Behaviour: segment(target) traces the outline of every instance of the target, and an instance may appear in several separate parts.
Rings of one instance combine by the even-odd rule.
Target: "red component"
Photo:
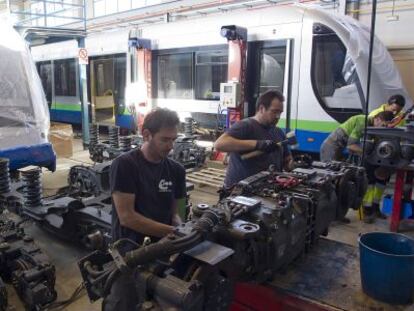
[[[212,153],[210,159],[214,161],[222,161],[222,163],[225,159],[226,154],[221,152],[216,151],[212,151],[214,152]]]
[[[397,233],[401,219],[401,208],[404,197],[406,199],[411,199],[414,174],[414,172],[401,169],[397,169],[396,178],[394,190],[393,201],[393,205],[390,226],[390,231]],[[408,191],[404,194],[404,185],[408,185]],[[403,180],[405,176],[405,181]]]
[[[244,118],[243,114],[245,98],[246,75],[247,55],[247,41],[240,39],[237,39],[228,41],[229,51],[228,76],[228,81],[236,81],[240,83],[240,101],[236,109],[232,108],[228,108],[228,122],[227,126],[230,127],[234,123]]]
[[[230,126],[236,122],[241,120],[241,112],[237,109],[228,109],[229,126]]]
[[[308,311],[323,311],[334,310],[330,307],[290,293],[284,292],[281,290],[260,285],[244,283],[236,283],[235,294],[234,300],[230,308],[231,311],[295,311],[305,310]]]
[[[292,176],[278,175],[277,177],[276,175],[275,181],[278,185],[284,188],[294,187],[300,183],[300,180]]]

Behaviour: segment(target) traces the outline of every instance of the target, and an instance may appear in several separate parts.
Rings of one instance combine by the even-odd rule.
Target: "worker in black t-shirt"
[[[110,179],[113,206],[112,221],[112,238],[120,247],[121,253],[133,248],[133,243],[141,244],[145,236],[149,236],[153,241],[165,236],[173,231],[173,226],[181,222],[177,213],[178,204],[185,204],[186,189],[185,184],[185,171],[182,165],[167,157],[172,148],[177,135],[179,119],[176,113],[167,109],[158,109],[149,113],[144,120],[142,128],[144,143],[141,148],[123,154],[114,160],[111,166]],[[136,282],[131,275],[123,274],[114,282],[110,293],[104,300],[102,310],[135,310],[139,300],[135,290]]]
[[[236,123],[217,139],[214,146],[218,151],[229,153],[229,162],[224,183],[225,188],[230,188],[238,182],[267,168],[271,165],[275,165],[277,170],[281,171],[283,168],[287,170],[291,169],[292,161],[291,154],[287,146],[276,144],[286,139],[284,132],[276,126],[283,111],[284,96],[279,91],[271,90],[261,95],[257,100],[255,116],[240,121]],[[242,154],[254,150],[264,151],[264,154],[250,159],[241,159]]]

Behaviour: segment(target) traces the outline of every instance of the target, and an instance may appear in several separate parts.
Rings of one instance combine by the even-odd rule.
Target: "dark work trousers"
[[[111,288],[110,294],[106,297],[104,299],[102,303],[102,311],[133,311],[138,310],[137,307],[139,300],[138,294],[136,288],[136,282],[133,277],[133,273],[129,274],[121,274],[114,282]]]
[[[345,160],[343,154],[343,149],[337,146],[333,143],[327,139],[323,142],[323,143],[320,148],[320,159],[322,162],[337,161],[343,161]]]

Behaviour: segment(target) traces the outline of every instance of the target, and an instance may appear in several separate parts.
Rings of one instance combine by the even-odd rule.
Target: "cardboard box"
[[[54,150],[58,157],[65,157],[67,158],[73,156],[73,130],[71,124],[57,123],[53,122],[50,127],[49,136],[49,140],[52,145]]]

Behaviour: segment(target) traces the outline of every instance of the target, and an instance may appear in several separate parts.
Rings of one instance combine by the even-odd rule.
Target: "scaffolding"
[[[14,21],[15,27],[32,46],[45,44],[74,39],[84,38],[86,34],[86,15],[85,0],[7,0],[8,9]]]

